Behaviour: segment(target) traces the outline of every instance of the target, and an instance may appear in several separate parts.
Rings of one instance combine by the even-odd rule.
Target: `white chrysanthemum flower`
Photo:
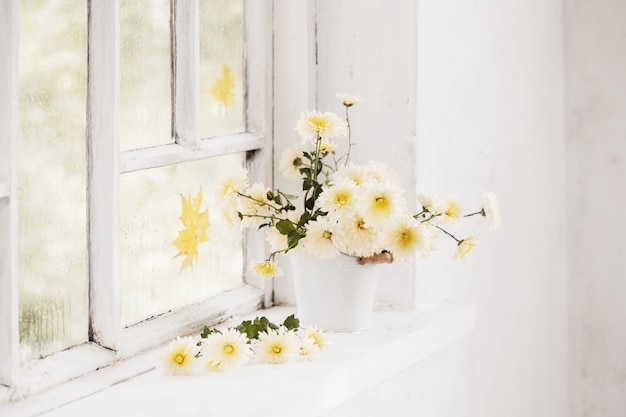
[[[496,195],[490,192],[484,192],[482,198],[482,210],[483,214],[486,218],[492,230],[496,229],[500,226],[501,220],[499,206],[498,201]]]
[[[330,219],[336,219],[340,217],[354,213],[356,211],[357,203],[357,188],[353,181],[347,178],[343,178],[338,180],[330,186],[324,187],[324,191],[320,195],[318,199],[318,203],[321,209],[327,212]]]
[[[234,196],[239,192],[242,192],[246,187],[248,183],[248,173],[246,169],[242,168],[234,172],[232,172],[225,176],[218,188],[217,193],[220,200],[226,200]]]
[[[325,155],[327,155],[334,152],[337,146],[334,142],[323,139],[320,144],[320,152]]]
[[[211,333],[203,343],[203,350],[202,355],[206,360],[205,364],[207,369],[217,371],[225,371],[239,367],[246,363],[251,357],[253,353],[246,336],[235,329],[229,329],[221,333]]]
[[[343,178],[347,178],[353,181],[357,186],[361,186],[366,182],[367,178],[367,172],[363,165],[356,165],[351,163],[346,166],[339,168],[331,177],[332,181],[336,182]]]
[[[423,194],[419,193],[417,197],[423,209],[434,215],[438,215],[442,213],[443,209],[441,199],[436,196],[432,194]]]
[[[285,149],[282,153],[279,162],[279,169],[282,174],[286,177],[292,179],[297,180],[301,178],[301,174],[299,170],[303,165],[303,158],[302,149],[297,146],[292,146]]]
[[[466,258],[476,245],[478,243],[476,237],[471,236],[462,240],[458,243],[456,252],[453,257],[453,259],[462,259]]]
[[[330,112],[324,112],[312,111],[302,114],[296,125],[295,129],[301,138],[303,142],[309,141],[313,143],[317,141],[318,137],[326,140],[340,137],[347,136],[348,132],[347,122],[334,113]]]
[[[314,339],[306,337],[300,339],[300,357],[306,360],[311,360],[315,358],[319,354],[320,350],[318,346],[315,343]]]
[[[360,257],[367,257],[379,252],[383,249],[383,243],[380,236],[379,229],[368,224],[363,217],[358,213],[353,215],[340,218],[337,225],[336,230],[340,230],[342,233],[338,233],[334,242],[341,252]]]
[[[450,197],[445,200],[443,204],[443,209],[441,213],[442,214],[443,222],[449,224],[454,224],[458,222],[462,217],[462,209],[459,203],[456,199]]]
[[[342,93],[337,93],[336,96],[339,101],[345,106],[347,107],[351,107],[353,105],[357,104],[362,101],[362,100],[361,96],[357,95],[350,95]]]
[[[392,220],[389,227],[384,231],[386,247],[393,254],[395,259],[406,259],[414,257],[418,254],[423,255],[427,255],[433,247],[434,241],[434,228],[428,223],[421,223],[410,216],[402,216]]]
[[[379,182],[387,182],[392,184],[395,186],[399,186],[399,178],[396,172],[387,165],[376,161],[371,161],[366,165],[364,167],[365,171],[365,175],[367,179]]]
[[[278,330],[269,329],[267,332],[260,333],[254,348],[255,353],[262,362],[276,364],[282,364],[295,361],[300,356],[300,344],[299,337],[292,331],[285,331],[282,328]]]
[[[282,276],[282,271],[276,263],[272,261],[267,260],[262,262],[252,262],[251,265],[252,270],[258,275],[266,277],[275,277]]]
[[[309,222],[306,227],[307,231],[305,237],[300,240],[300,244],[302,245],[302,252],[305,254],[310,254],[323,259],[331,259],[338,255],[339,251],[333,242],[338,231],[335,231],[330,222],[326,219],[319,217],[317,221]]]
[[[379,182],[368,182],[363,187],[363,193],[360,199],[360,204],[365,220],[374,227],[378,227],[392,217],[403,212],[404,208],[402,196],[404,190],[387,182],[377,183]]]
[[[164,373],[168,375],[187,375],[192,373],[197,354],[199,350],[194,341],[191,337],[188,336],[184,337],[179,337],[169,342],[169,343],[162,352],[158,368]]]
[[[268,205],[267,193],[271,190],[261,183],[255,183],[244,192],[248,197],[241,196],[237,198],[238,206],[238,211],[243,215],[242,224],[245,227],[257,227],[265,220],[261,216],[266,216],[270,214],[270,210]]]
[[[321,330],[314,326],[308,326],[304,331],[304,337],[312,339],[318,348],[323,351],[329,347],[330,343],[326,334]]]

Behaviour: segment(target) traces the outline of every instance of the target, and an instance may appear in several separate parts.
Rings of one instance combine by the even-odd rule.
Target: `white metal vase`
[[[340,255],[332,259],[322,259],[295,255],[290,257],[296,297],[297,314],[302,326],[315,326],[325,331],[334,332],[355,332],[367,329],[370,325],[373,310],[380,264],[372,264],[360,265],[354,257]]]

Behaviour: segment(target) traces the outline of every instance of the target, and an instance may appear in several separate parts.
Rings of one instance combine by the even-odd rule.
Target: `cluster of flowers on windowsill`
[[[236,369],[255,359],[261,363],[276,364],[286,364],[301,360],[312,360],[330,345],[325,333],[313,326],[301,330],[299,320],[293,314],[278,325],[271,322],[265,317],[258,317],[253,320],[246,320],[237,326],[223,330],[206,327],[197,339],[191,336],[179,337],[171,341],[162,352],[157,368],[166,375],[188,375],[196,371],[200,362],[204,370],[224,372]]]

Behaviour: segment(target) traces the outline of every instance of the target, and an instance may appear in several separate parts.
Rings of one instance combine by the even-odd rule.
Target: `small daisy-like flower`
[[[320,351],[319,347],[315,343],[315,341],[311,338],[305,337],[300,339],[300,357],[306,360],[311,360],[315,358]]]
[[[219,199],[228,199],[232,197],[238,193],[243,191],[246,187],[248,182],[248,175],[246,169],[243,168],[239,170],[231,173],[226,176],[219,186],[217,191]]]
[[[328,348],[329,344],[330,344],[326,335],[323,331],[314,326],[310,326],[305,329],[303,338],[307,338],[312,339],[315,345],[322,351]]]
[[[484,192],[482,198],[482,210],[483,216],[485,216],[492,230],[496,229],[500,226],[501,220],[499,206],[497,198],[494,193],[488,192]]]
[[[387,182],[394,185],[399,186],[399,178],[396,172],[393,170],[386,164],[374,161],[370,161],[365,167],[365,175],[368,180],[373,180],[379,182]]]
[[[203,355],[206,359],[205,364],[208,370],[221,371],[225,371],[236,368],[243,365],[249,360],[253,353],[248,343],[247,337],[235,329],[229,329],[221,333],[216,332],[209,335],[203,345]]]
[[[356,197],[357,188],[352,180],[344,178],[340,179],[330,186],[325,188],[321,195],[319,196],[318,203],[322,210],[328,212],[329,218],[334,219],[341,216],[355,211],[357,204],[357,195]]]
[[[330,112],[323,112],[311,111],[302,114],[296,125],[295,129],[301,138],[303,142],[309,141],[315,143],[318,138],[327,139],[337,138],[348,134],[348,129],[346,121],[342,119],[334,113]]]
[[[365,184],[364,189],[360,204],[363,210],[363,214],[367,222],[377,227],[387,220],[403,211],[402,200],[402,189],[386,182],[379,183],[374,182]]]
[[[196,344],[192,338],[188,336],[184,337],[179,337],[171,341],[163,351],[161,355],[161,359],[158,366],[161,371],[168,375],[188,375],[192,373],[198,350]]]
[[[452,198],[448,198],[443,205],[442,215],[444,223],[453,224],[458,222],[462,217],[462,209],[460,205],[456,199]]]
[[[248,197],[241,196],[237,198],[238,206],[238,211],[244,216],[242,220],[242,226],[247,227],[257,227],[262,223],[264,219],[257,216],[267,216],[270,212],[268,204],[267,194],[269,190],[263,183],[254,183],[245,193]]]
[[[336,148],[336,144],[333,142],[323,139],[320,144],[320,152],[325,155],[327,155],[334,152]]]
[[[423,194],[419,193],[417,197],[423,209],[434,215],[442,214],[441,213],[443,209],[442,204],[439,198],[432,194]]]
[[[363,185],[367,179],[367,171],[363,166],[350,163],[346,166],[342,167],[334,173],[331,177],[333,182],[337,182],[343,178],[347,178],[353,181],[357,187],[358,186]]]
[[[339,251],[333,242],[336,237],[337,230],[335,231],[328,220],[320,218],[318,220],[307,224],[307,229],[306,236],[299,241],[303,246],[303,253],[312,254],[322,259],[330,259],[335,257]]]
[[[303,165],[303,158],[302,149],[297,146],[292,146],[285,149],[282,153],[279,162],[279,169],[282,174],[286,177],[292,179],[299,180],[301,175],[299,170]]]
[[[309,222],[306,227],[307,229],[305,237],[300,240],[302,247],[302,253],[314,255],[322,259],[331,259],[338,255],[339,251],[333,242],[336,238],[338,233],[342,233],[339,229],[335,230],[327,219],[321,218],[313,222]]]
[[[262,262],[253,262],[251,266],[254,272],[258,275],[266,277],[275,277],[282,276],[282,271],[275,262],[267,260]]]
[[[350,95],[341,93],[337,93],[336,96],[339,101],[345,106],[347,107],[351,107],[353,105],[358,104],[362,100],[361,96],[355,95]]]
[[[462,259],[466,258],[476,245],[478,240],[473,236],[461,240],[458,244],[456,252],[453,258],[456,259]]]
[[[366,257],[371,256],[383,249],[383,243],[380,238],[378,228],[373,227],[365,221],[364,217],[357,213],[340,218],[336,230],[340,230],[342,233],[337,235],[334,241],[335,245],[343,252],[358,257]]]
[[[392,221],[390,226],[385,233],[386,248],[398,259],[405,259],[410,258],[418,254],[426,255],[433,248],[434,237],[433,228],[427,223],[421,223],[410,216],[403,216]]]
[[[254,349],[256,354],[262,362],[276,364],[282,364],[292,362],[300,356],[300,342],[298,336],[292,331],[285,331],[282,328],[278,330],[270,329],[266,332],[260,333]]]

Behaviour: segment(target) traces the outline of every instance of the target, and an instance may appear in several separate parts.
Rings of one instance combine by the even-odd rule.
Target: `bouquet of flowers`
[[[266,230],[271,251],[265,260],[253,262],[252,267],[257,274],[270,277],[280,275],[281,271],[276,262],[276,255],[294,251],[320,258],[332,258],[341,253],[355,257],[359,263],[383,262],[429,255],[439,234],[454,239],[456,250],[453,257],[457,259],[465,258],[478,242],[476,236],[458,237],[448,229],[468,217],[483,216],[490,224],[492,229],[498,228],[500,217],[496,196],[489,192],[483,193],[481,209],[465,214],[455,198],[424,194],[415,195],[422,208],[417,212],[410,212],[397,173],[384,163],[371,161],[365,164],[354,164],[349,160],[353,144],[349,115],[349,110],[360,101],[360,97],[341,94],[336,95],[345,108],[345,118],[331,112],[308,111],[302,114],[294,129],[301,138],[301,144],[284,150],[280,162],[281,171],[285,176],[302,181],[302,198],[268,187],[261,183],[250,184],[245,169],[231,174],[221,183],[220,194],[224,216],[230,221],[239,221],[243,227],[252,227]],[[336,140],[347,140],[347,152],[338,157]]]

